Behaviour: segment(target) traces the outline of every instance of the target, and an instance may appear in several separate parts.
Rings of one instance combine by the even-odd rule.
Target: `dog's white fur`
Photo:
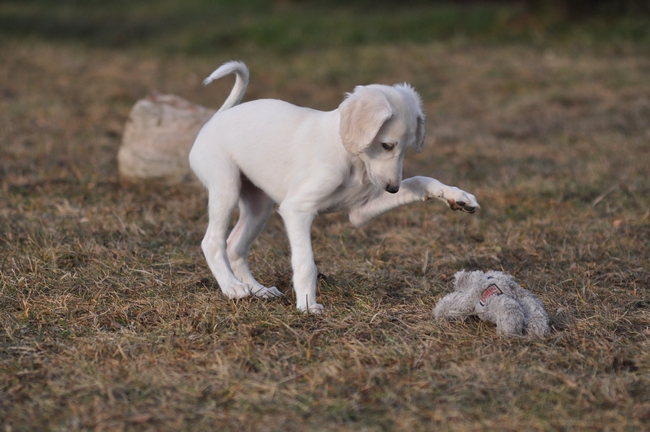
[[[225,103],[199,134],[189,156],[191,168],[209,191],[209,223],[202,247],[208,264],[224,294],[231,298],[242,298],[252,294],[261,297],[274,297],[282,294],[274,287],[264,287],[253,278],[247,263],[250,246],[263,228],[276,202],[285,224],[292,252],[293,282],[299,311],[319,312],[324,308],[316,302],[317,270],[315,266],[310,236],[312,221],[317,214],[342,210],[348,210],[350,221],[356,226],[362,226],[378,215],[403,204],[437,198],[447,203],[452,209],[473,212],[480,207],[473,195],[428,177],[415,177],[402,180],[402,169],[405,152],[410,146],[420,151],[424,142],[425,120],[419,95],[408,84],[357,86],[335,111],[323,112],[297,106],[278,100],[258,100],[238,105],[247,89],[249,72],[242,62],[229,62],[220,67],[205,80],[206,84],[232,73],[236,74],[236,83]],[[238,204],[240,212],[239,221],[226,239],[230,216]]]

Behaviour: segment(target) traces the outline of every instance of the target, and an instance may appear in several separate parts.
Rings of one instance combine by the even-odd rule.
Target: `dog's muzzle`
[[[386,191],[392,194],[397,193],[399,190],[399,186],[393,186],[389,184],[386,187]]]

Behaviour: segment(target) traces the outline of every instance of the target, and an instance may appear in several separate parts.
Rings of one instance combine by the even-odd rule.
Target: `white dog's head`
[[[399,189],[402,178],[403,159],[407,148],[414,147],[416,151],[421,152],[425,136],[425,117],[422,110],[421,100],[417,92],[406,83],[393,86],[377,85],[357,86],[353,93],[349,94],[339,107],[340,115],[340,133],[343,145],[350,154],[359,156],[364,163],[371,182],[391,193],[396,193]]]

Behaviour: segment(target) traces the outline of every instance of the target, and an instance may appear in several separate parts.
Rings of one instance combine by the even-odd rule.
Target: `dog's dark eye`
[[[394,149],[395,145],[396,144],[382,143],[382,146],[385,150],[390,151]]]

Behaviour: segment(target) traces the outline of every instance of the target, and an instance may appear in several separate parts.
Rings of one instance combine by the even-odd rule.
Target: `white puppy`
[[[285,224],[292,252],[293,282],[299,311],[320,312],[324,308],[316,302],[317,271],[312,250],[310,232],[313,219],[318,214],[343,210],[348,210],[350,221],[356,226],[362,226],[378,215],[403,204],[436,198],[446,202],[452,209],[473,213],[479,206],[473,195],[428,177],[415,177],[402,180],[403,159],[408,147],[421,151],[425,135],[425,120],[419,95],[407,84],[391,86],[379,85],[358,86],[334,111],[323,112],[297,106],[278,100],[258,100],[238,105],[247,89],[249,72],[242,62],[229,62],[220,67],[205,80],[204,85],[232,73],[236,74],[236,83],[225,103],[198,135],[189,157],[192,169],[209,191],[209,224],[202,245],[206,259],[224,294],[231,298],[242,298],[252,294],[261,297],[274,297],[282,294],[274,287],[264,287],[253,278],[247,262],[250,247],[265,225],[276,202]],[[230,216],[238,204],[240,212],[239,221],[226,239]]]

